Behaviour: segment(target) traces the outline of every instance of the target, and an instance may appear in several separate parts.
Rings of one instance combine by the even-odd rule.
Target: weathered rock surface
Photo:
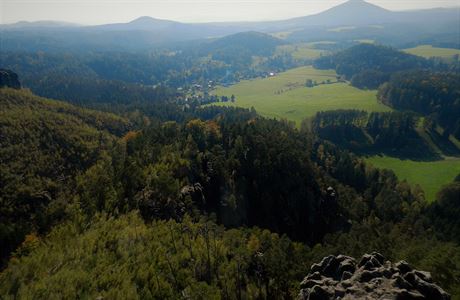
[[[16,89],[18,89],[21,87],[20,83],[18,79],[18,75],[10,70],[0,69],[0,88],[4,87],[8,87]]]
[[[342,255],[335,256],[331,255],[324,258],[319,264],[313,264],[309,273],[302,282],[299,298],[304,300],[327,299],[395,299],[399,300],[412,299],[437,299],[442,300],[452,298],[444,290],[434,283],[429,272],[414,270],[409,264],[404,261],[393,264],[385,259],[381,254],[375,252],[371,254],[366,254],[357,262],[354,258]]]

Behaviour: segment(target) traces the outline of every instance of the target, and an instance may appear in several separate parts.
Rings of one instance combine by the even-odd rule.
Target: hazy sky
[[[46,20],[55,20],[86,24],[97,24],[117,22],[128,22],[140,16],[144,16],[188,22],[263,20],[283,19],[292,17],[303,16],[320,12],[333,6],[345,2],[344,0],[251,0],[247,1],[239,0],[110,0],[0,0],[0,23],[11,23],[23,20],[29,21]],[[439,7],[460,6],[460,0],[370,0],[370,2],[391,10],[400,10]]]

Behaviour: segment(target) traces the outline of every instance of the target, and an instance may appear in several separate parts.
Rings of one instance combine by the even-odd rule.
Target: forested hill
[[[264,56],[272,54],[274,51],[276,46],[281,45],[286,43],[285,41],[281,40],[270,35],[254,31],[246,32],[239,33],[214,40],[202,46],[205,47],[211,52],[220,51],[229,47],[233,49],[228,49],[225,51],[236,50],[243,50],[252,53],[252,55],[264,55]]]
[[[248,65],[251,65],[254,56],[269,57],[273,55],[277,46],[287,43],[284,41],[276,38],[270,35],[258,32],[250,31],[252,32],[242,32],[205,42],[198,48],[201,56],[211,56],[214,61],[221,61],[228,64],[229,70],[243,70],[248,68]]]
[[[387,81],[392,73],[400,71],[426,68],[432,65],[428,60],[417,56],[405,53],[389,47],[364,43],[347,49],[330,56],[324,56],[316,60],[314,64],[316,68],[325,69],[335,69],[338,74],[343,75],[346,79],[350,80],[353,85],[360,88],[367,88],[374,89],[384,82]]]
[[[2,260],[23,240],[25,235],[33,231],[40,232],[48,228],[64,216],[67,204],[71,199],[71,192],[77,174],[94,164],[101,154],[109,149],[116,140],[116,135],[120,136],[129,130],[130,126],[127,120],[114,115],[79,108],[66,103],[37,97],[26,90],[16,90],[4,88],[0,90],[0,158],[1,162],[0,175],[0,239]]]
[[[310,268],[310,263],[335,252],[356,256],[377,250],[392,260],[407,259],[416,267],[433,272],[433,279],[449,292],[460,295],[460,251],[457,238],[460,227],[456,215],[460,189],[457,182],[445,187],[433,205],[428,203],[421,188],[399,180],[393,172],[374,168],[360,158],[320,138],[332,131],[338,139],[353,143],[355,137],[373,141],[363,147],[384,146],[390,137],[389,150],[418,141],[415,115],[402,113],[369,114],[355,111],[319,114],[314,121],[314,131],[296,128],[293,123],[260,117],[254,109],[202,106],[199,97],[180,98],[178,93],[166,93],[172,89],[124,82],[118,88],[95,81],[95,90],[85,90],[96,77],[115,85],[119,81],[108,76],[137,77],[136,72],[125,74],[121,70],[138,70],[148,79],[149,67],[136,68],[148,55],[139,60],[128,53],[112,59],[111,54],[81,57],[67,70],[67,55],[50,56],[40,53],[25,56],[6,53],[26,73],[30,72],[48,93],[61,93],[61,86],[73,86],[71,94],[85,104],[96,106],[104,103],[121,116],[81,108],[67,103],[38,97],[27,90],[4,88],[0,90],[0,235],[1,253],[0,294],[13,298],[117,298],[180,298],[269,299],[292,298],[298,293],[300,281]],[[139,89],[164,92],[138,101],[127,87],[132,85]],[[165,80],[184,79],[177,70],[190,70],[185,57]],[[107,71],[128,56],[134,60],[113,74]],[[65,77],[74,67],[83,72],[71,79]],[[46,79],[35,61],[48,68]],[[168,54],[150,57],[152,65]],[[114,102],[98,101],[99,94]],[[208,78],[198,72],[194,78]],[[124,96],[112,97],[121,90]]]
[[[179,46],[162,51],[133,53],[125,52],[91,52],[87,53],[47,52],[26,52],[22,51],[12,52],[0,51],[0,61],[3,67],[13,70],[18,74],[24,87],[30,88],[35,94],[45,97],[69,101],[75,104],[96,107],[103,105],[123,105],[160,102],[174,95],[177,88],[188,90],[197,85],[207,90],[210,80],[213,85],[234,83],[240,80],[265,75],[269,72],[285,70],[297,65],[290,55],[276,53],[275,49],[282,41],[267,35],[250,32],[194,44]]]
[[[48,113],[57,116],[65,117],[73,122],[87,127],[91,127],[99,131],[103,131],[116,136],[120,136],[129,130],[130,126],[129,121],[117,115],[102,112],[95,110],[85,109],[62,101],[54,100],[37,96],[25,89],[17,90],[2,88],[0,92],[2,96],[0,100],[3,107],[11,111],[3,111],[5,116],[10,116],[12,112],[22,109],[26,112],[34,113],[31,117],[38,116],[42,113]]]
[[[393,74],[388,83],[384,84],[379,90],[379,99],[384,103],[399,110],[410,110],[421,114],[427,116],[427,127],[435,128],[437,123],[441,125],[444,129],[444,136],[448,137],[451,134],[460,140],[460,73],[448,72],[413,71]]]
[[[373,113],[368,117],[366,113],[354,111],[331,111],[318,114],[313,126],[316,133],[327,139],[354,151],[363,152],[383,153],[398,157],[422,159],[433,159],[440,156],[458,156],[460,152],[457,141],[460,137],[460,89],[459,62],[447,62],[435,59],[426,59],[405,53],[389,47],[370,44],[361,44],[329,56],[323,56],[314,62],[318,68],[333,68],[353,85],[359,88],[370,89],[378,89],[378,100],[400,112],[396,113]]]
[[[382,113],[374,112],[370,114],[364,111],[350,110],[338,110],[334,111],[319,112],[312,121],[312,130],[320,137],[333,142],[337,145],[361,154],[384,154],[404,158],[409,158],[417,160],[426,160],[439,158],[436,149],[432,149],[427,141],[426,141],[419,135],[417,126],[418,120],[415,114],[396,112],[386,112]]]
[[[455,184],[442,194],[438,205],[433,208],[427,204],[421,190],[397,179],[393,173],[366,165],[364,161],[285,122],[260,118],[252,111],[242,109],[206,108],[189,112],[189,117],[177,122],[153,122],[136,131],[129,131],[129,123],[120,117],[77,108],[71,105],[36,97],[24,90],[3,89],[1,93],[1,192],[0,228],[3,260],[9,264],[0,275],[0,293],[13,297],[79,298],[120,295],[125,298],[178,298],[184,295],[200,298],[289,298],[298,293],[300,280],[307,273],[311,263],[331,253],[344,253],[356,256],[377,249],[391,259],[409,259],[414,265],[433,272],[434,279],[450,293],[458,290],[459,246],[451,242],[451,232],[458,232],[458,225],[446,211],[455,204],[459,189]]]

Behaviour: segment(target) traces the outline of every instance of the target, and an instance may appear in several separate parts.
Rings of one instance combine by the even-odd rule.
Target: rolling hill
[[[137,30],[156,31],[164,30],[172,27],[181,25],[181,23],[173,21],[167,20],[158,19],[146,16],[143,16],[131,21],[127,23],[121,23],[107,24],[89,27],[94,30],[119,31],[133,31]]]
[[[364,25],[379,24],[393,22],[397,19],[394,12],[385,9],[373,4],[360,0],[351,0],[344,3],[317,14],[309,16],[297,18],[285,21],[283,25],[296,27],[301,26],[333,26],[356,25]]]
[[[257,31],[268,33],[287,32],[286,38],[291,41],[304,41],[317,40],[317,35],[337,40],[345,39],[349,40],[358,39],[378,39],[392,44],[412,42],[414,36],[425,38],[427,43],[437,39],[448,45],[458,47],[458,40],[455,29],[458,25],[458,18],[459,8],[406,11],[390,11],[362,0],[351,0],[318,14],[281,21],[226,23],[183,23],[174,21],[157,19],[146,16],[138,18],[130,22],[92,26],[76,26],[49,21],[43,22],[21,22],[14,24],[0,25],[4,50],[18,49],[37,50],[49,50],[51,44],[60,48],[71,49],[78,46],[83,49],[106,49],[135,50],[161,47],[183,41],[188,41],[220,37],[246,31]],[[335,32],[327,31],[340,26],[351,26],[356,28],[346,32]]]
[[[206,43],[204,43],[199,47],[202,56],[210,55],[214,58],[229,63],[246,58],[246,61],[250,62],[253,56],[269,56],[273,54],[278,46],[286,44],[286,42],[267,34],[253,31],[243,32],[219,38],[213,39]]]
[[[16,90],[2,87],[0,91],[0,148],[1,165],[0,172],[0,244],[5,245],[0,252],[1,260],[23,240],[25,235],[33,231],[43,231],[51,225],[48,219],[50,215],[65,215],[64,207],[73,199],[67,195],[74,185],[74,176],[94,164],[102,153],[110,148],[116,140],[115,136],[124,134],[129,128],[128,121],[115,115],[79,108],[63,102],[38,97],[26,90]],[[15,220],[15,226],[10,226],[11,220]]]

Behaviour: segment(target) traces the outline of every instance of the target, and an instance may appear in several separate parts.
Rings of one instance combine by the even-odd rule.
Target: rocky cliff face
[[[430,273],[421,271],[415,270],[407,263],[403,261],[393,264],[385,259],[380,253],[365,254],[358,263],[354,258],[342,255],[325,257],[319,264],[312,265],[311,270],[307,277],[302,281],[299,299],[379,299],[437,299],[442,300],[452,298],[447,293],[433,282]]]
[[[10,70],[0,69],[0,88],[7,87],[18,89],[21,87],[20,83],[18,79],[18,75]]]

